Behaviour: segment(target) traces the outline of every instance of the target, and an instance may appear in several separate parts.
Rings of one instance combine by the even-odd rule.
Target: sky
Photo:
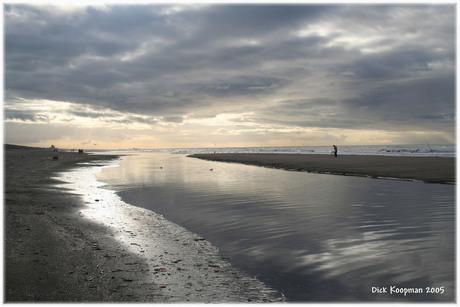
[[[456,4],[346,4],[326,5],[298,3],[288,5],[272,3],[242,4],[197,4],[125,4],[121,3],[72,5],[11,3],[3,5],[4,29],[4,143],[46,147],[53,145],[60,148],[182,148],[205,147],[346,145],[397,144],[456,144]]]

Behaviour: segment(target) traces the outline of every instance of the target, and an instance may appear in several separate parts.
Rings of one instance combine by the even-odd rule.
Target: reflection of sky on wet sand
[[[111,162],[103,161],[85,164],[92,167],[79,168],[61,174],[56,179],[63,182],[57,186],[70,190],[74,193],[81,195],[85,204],[78,212],[79,218],[85,218],[107,227],[108,232],[96,234],[113,238],[120,244],[119,249],[130,251],[143,258],[149,266],[148,271],[142,277],[151,278],[150,282],[160,287],[165,296],[163,302],[174,303],[187,301],[205,303],[218,302],[223,300],[236,301],[247,301],[249,297],[262,301],[274,301],[278,299],[278,294],[272,289],[267,287],[254,278],[233,270],[230,265],[219,257],[217,249],[207,241],[188,231],[182,227],[167,220],[162,216],[149,210],[129,205],[122,201],[112,190],[104,189],[105,184],[97,180],[94,174],[104,169],[118,167]],[[155,302],[161,302],[162,298],[157,296]],[[109,257],[117,257],[117,255],[105,255]],[[120,269],[112,272],[124,271]]]
[[[234,265],[244,269],[286,292],[288,298],[301,300],[453,300],[454,274],[455,186],[431,185],[409,182],[291,172],[244,165],[204,161],[171,154],[141,154],[124,159],[119,168],[106,168],[97,177],[108,184],[127,202],[156,211],[171,220],[205,237],[219,247],[222,255],[229,258]],[[374,286],[387,286],[391,284],[416,287],[443,285],[448,292],[444,296],[392,297],[372,295],[370,288]],[[334,294],[324,289],[334,288]]]
[[[59,177],[55,178],[67,182],[59,186],[69,189],[74,193],[81,195],[85,206],[80,209],[79,216],[96,221],[110,227],[121,220],[124,216],[121,199],[112,191],[101,188],[106,184],[96,180],[94,173],[99,172],[104,168],[113,167],[118,167],[118,165],[109,161],[99,161],[92,163],[82,163],[82,165],[94,167],[88,167],[80,168],[64,173]],[[129,243],[129,233],[125,232],[118,232],[115,236],[121,243],[125,243],[126,248],[132,248]],[[131,220],[123,218],[123,223],[125,227],[133,229],[140,227]]]

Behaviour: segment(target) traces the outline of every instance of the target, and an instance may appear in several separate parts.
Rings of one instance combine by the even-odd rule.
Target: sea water
[[[338,153],[341,155],[373,155],[396,156],[418,156],[455,157],[456,153],[456,145],[452,144],[442,145],[428,144],[391,145],[350,145],[344,146],[338,145]],[[293,146],[281,147],[277,146],[273,147],[215,147],[205,148],[177,148],[155,149],[138,149],[134,148],[128,151],[128,152],[162,152],[177,154],[212,153],[267,153],[290,154],[332,154],[332,146]],[[118,151],[110,150],[94,150],[93,152],[116,152]],[[123,149],[118,152],[125,152],[128,150]]]
[[[97,176],[98,180],[107,184],[104,188],[113,190],[128,204],[149,209],[207,239],[219,248],[221,256],[234,266],[254,276],[283,293],[291,301],[454,301],[455,294],[455,186],[404,181],[376,179],[287,171],[246,165],[199,160],[182,154],[142,152],[125,156],[117,168],[105,168]]]

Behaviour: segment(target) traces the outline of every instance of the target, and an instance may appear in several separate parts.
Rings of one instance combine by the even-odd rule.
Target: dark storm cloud
[[[383,54],[369,55],[358,59],[345,65],[340,65],[339,68],[343,71],[353,71],[356,75],[358,77],[364,80],[385,79],[390,80],[393,78],[400,78],[417,76],[417,73],[430,71],[429,64],[440,58],[449,59],[449,61],[455,61],[454,53],[442,55],[441,57],[439,53],[434,53],[430,50],[424,50],[414,46],[414,49],[399,50],[390,51]]]
[[[439,129],[452,126],[456,118],[455,99],[455,75],[444,75],[436,78],[411,80],[403,82],[385,84],[375,89],[370,90],[364,94],[351,99],[344,99],[336,100],[325,98],[290,100],[280,102],[277,106],[268,108],[261,112],[264,117],[257,121],[263,121],[273,118],[278,123],[306,127],[327,127],[346,128],[352,126],[359,129],[372,129],[376,127],[392,130],[398,129],[402,126],[410,126],[422,130],[429,127]],[[304,119],[299,122],[299,117]]]
[[[6,110],[5,110],[4,115],[5,119],[7,120],[11,120],[30,121],[36,121],[36,115],[34,111],[33,110],[29,111]]]
[[[301,24],[318,19],[324,14],[335,9],[331,6],[309,5],[310,6],[285,5],[216,5],[203,10],[201,14],[193,16],[193,20],[188,19],[191,23],[198,22],[200,25],[198,32],[198,37],[203,37],[215,39],[227,38],[252,37],[261,37],[275,33],[288,31],[296,28]]]
[[[305,127],[357,128],[362,127],[386,128],[396,124],[421,126],[420,122],[434,122],[436,127],[454,127],[455,112],[455,5],[180,5],[116,5],[63,10],[56,7],[13,4],[4,6],[5,34],[5,98],[20,104],[20,99],[43,99],[76,103],[88,106],[94,110],[73,110],[74,115],[92,118],[104,115],[101,108],[141,115],[130,119],[140,122],[145,121],[145,115],[161,117],[168,122],[180,123],[190,114],[201,114],[208,117],[224,112],[254,111],[254,122],[275,123]],[[33,111],[20,113],[8,112],[5,119],[34,120]]]
[[[454,75],[445,75],[437,78],[416,80],[412,80],[395,84],[389,84],[357,98],[343,101],[346,106],[353,106],[352,110],[360,110],[362,114],[379,122],[385,122],[389,129],[393,124],[396,128],[405,125],[417,126],[421,129],[430,127],[438,129],[445,127],[449,127],[453,122],[455,118],[455,77]]]

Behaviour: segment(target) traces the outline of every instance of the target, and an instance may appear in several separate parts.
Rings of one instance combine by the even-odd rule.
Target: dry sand
[[[214,154],[195,154],[190,156],[213,161],[232,162],[292,170],[343,175],[363,176],[375,178],[393,178],[409,180],[416,180],[428,183],[445,183],[454,184],[456,179],[455,174],[456,169],[455,158],[427,157],[378,156],[366,155],[340,155],[336,157],[329,155],[301,154],[263,154],[229,153],[218,153]]]
[[[249,302],[280,301],[275,292],[257,280],[247,276],[233,268],[218,255],[217,249],[204,240],[184,230],[176,231],[178,226],[158,217],[155,223],[156,235],[147,239],[153,241],[149,255],[157,255],[147,260],[143,252],[128,248],[115,239],[116,229],[109,228],[92,220],[83,218],[79,213],[86,205],[80,196],[65,190],[52,178],[57,173],[73,167],[80,162],[103,159],[111,159],[115,156],[96,156],[74,153],[53,152],[46,150],[6,150],[5,151],[4,230],[4,302],[119,302],[123,301],[144,302]],[[134,238],[143,231],[134,229],[128,233]],[[52,160],[57,153],[59,160]]]

